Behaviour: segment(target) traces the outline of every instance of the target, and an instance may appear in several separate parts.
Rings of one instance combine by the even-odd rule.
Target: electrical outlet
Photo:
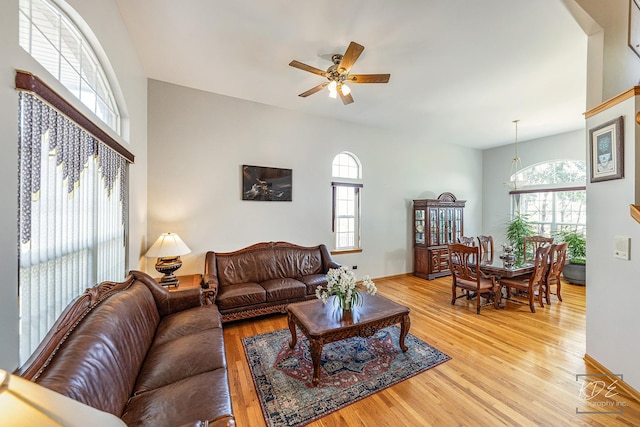
[[[352,270],[356,270],[358,267],[359,266],[356,265],[352,266]]]

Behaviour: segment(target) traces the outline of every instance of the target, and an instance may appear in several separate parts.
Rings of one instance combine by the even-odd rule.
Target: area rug
[[[298,341],[295,349],[289,349],[290,333],[288,329],[284,329],[249,337],[242,340],[266,423],[270,427],[285,427],[302,426],[446,361],[450,357],[410,334],[404,339],[408,349],[404,354],[399,348],[398,341],[400,330],[399,326],[390,326],[367,338],[353,338],[324,345],[322,353],[320,383],[316,388],[311,385],[313,368],[309,348],[309,342],[298,330]]]

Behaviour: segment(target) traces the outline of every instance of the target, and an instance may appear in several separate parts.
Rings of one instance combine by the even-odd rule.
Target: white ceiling
[[[277,0],[116,0],[134,42],[147,76],[154,79],[287,109],[368,125],[423,134],[425,141],[439,141],[482,149],[512,143],[514,139],[513,119],[519,119],[519,141],[526,140],[583,128],[586,93],[586,60],[587,38],[560,0],[317,0],[313,1]],[[294,59],[323,70],[331,65],[330,54],[344,52],[351,40],[366,47],[351,71],[357,74],[391,73],[390,83],[351,85],[354,103],[346,106],[338,99],[330,99],[326,90],[305,98],[296,96],[324,81],[322,77],[287,66]]]

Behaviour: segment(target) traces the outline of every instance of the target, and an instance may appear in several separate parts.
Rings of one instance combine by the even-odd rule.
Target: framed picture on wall
[[[640,57],[640,6],[638,2],[640,0],[629,0],[630,9],[629,10],[629,21],[628,40],[628,44],[631,49]]]
[[[292,170],[279,168],[244,165],[242,167],[242,200],[269,201],[292,201]]]
[[[624,177],[624,156],[623,149],[624,145],[623,134],[623,116],[602,124],[594,128],[589,131],[590,183],[609,180],[620,179]]]

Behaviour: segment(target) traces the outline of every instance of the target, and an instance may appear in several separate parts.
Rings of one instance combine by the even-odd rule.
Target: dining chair
[[[544,308],[543,300],[544,286],[544,282],[549,260],[549,256],[551,249],[551,245],[545,245],[537,248],[535,257],[533,261],[534,265],[534,270],[529,277],[524,277],[504,278],[500,279],[500,287],[507,287],[507,299],[511,299],[511,290],[526,292],[528,296],[529,306],[532,313],[535,313],[535,309],[534,298],[537,296],[540,306]]]
[[[475,240],[473,237],[465,236],[461,236],[457,238],[458,243],[463,244],[467,246],[475,246]],[[463,294],[466,296],[468,300],[471,299],[471,294],[468,290],[463,290]],[[472,263],[476,260],[472,259],[470,260]]]
[[[550,296],[551,292],[550,290],[551,286],[556,285],[556,295],[559,301],[562,301],[561,290],[561,281],[560,277],[565,265],[567,249],[568,243],[565,242],[560,244],[552,245],[549,255],[549,264],[544,282],[544,291],[547,304],[550,304]]]
[[[500,286],[494,276],[484,274],[481,270],[479,264],[479,247],[475,246],[469,246],[459,243],[448,245],[449,259],[449,264],[452,275],[452,297],[451,304],[455,305],[456,299],[467,296],[468,300],[472,294],[476,299],[476,313],[480,314],[481,306],[485,306],[491,304],[491,298],[495,308],[498,308],[500,303]],[[458,297],[457,291],[458,287],[467,293]],[[483,295],[486,297],[487,302],[482,304],[481,299]]]
[[[478,244],[480,249],[480,253],[481,261],[485,263],[493,263],[494,247],[494,242],[492,236],[479,235],[481,236],[477,236]]]
[[[552,245],[554,240],[553,237],[547,237],[539,235],[533,236],[525,236],[523,239],[523,262],[533,262],[536,253],[538,248],[543,245]]]
[[[467,246],[475,246],[475,239],[472,237],[465,236],[461,236],[457,238],[458,243],[463,244]]]

